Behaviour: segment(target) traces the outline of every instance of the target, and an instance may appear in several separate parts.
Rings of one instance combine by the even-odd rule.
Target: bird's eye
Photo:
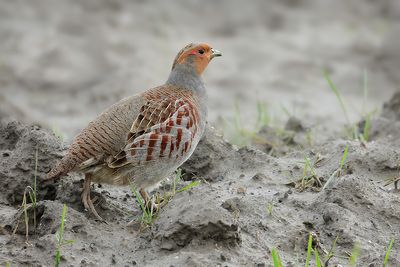
[[[202,49],[201,48],[198,52],[200,53],[198,54],[204,54],[205,51]]]

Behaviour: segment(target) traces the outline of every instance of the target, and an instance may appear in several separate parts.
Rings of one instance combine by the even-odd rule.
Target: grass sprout
[[[64,141],[66,138],[64,137],[66,137],[61,131],[58,127],[53,126],[52,129],[53,133],[60,141]]]
[[[367,116],[366,116],[364,125],[362,134],[360,134],[361,141],[368,142],[370,134],[371,123],[372,115],[370,112]]]
[[[68,209],[66,204],[63,205],[63,206],[61,218],[61,222],[60,227],[56,234],[56,246],[55,261],[55,265],[56,267],[60,266],[61,260],[61,247],[65,245],[74,243],[74,241],[72,240],[64,240],[65,222],[66,217],[67,213],[67,209]]]
[[[272,216],[273,209],[274,205],[273,202],[269,202],[267,205],[266,210],[267,208],[267,212],[269,216]]]
[[[329,251],[322,249],[325,254],[326,254],[325,259],[322,264],[321,258],[318,251],[318,244],[314,246],[314,238],[311,232],[308,237],[307,251],[306,258],[305,267],[311,266],[311,255],[314,251],[315,261],[315,267],[330,266],[329,261],[335,256],[335,252],[337,241],[339,237],[338,235],[333,242],[331,247]],[[361,250],[360,243],[356,242],[353,247],[351,254],[347,252],[348,257],[340,256],[335,257],[342,260],[348,260],[348,266],[353,266],[353,267],[357,265],[357,261],[360,255]],[[272,255],[273,263],[273,267],[282,267],[283,264],[276,248],[272,248],[271,255]],[[387,247],[385,256],[384,258],[383,267],[387,266],[390,254],[394,243],[394,239],[392,238],[389,243],[388,247]]]
[[[158,193],[154,195],[152,199],[160,208],[161,204],[165,205],[177,194],[191,189],[201,184],[199,180],[192,181],[188,184],[182,188],[177,189],[178,183],[182,182],[182,170],[178,169],[175,176],[173,180],[173,184],[171,192],[165,192],[162,196]],[[139,204],[140,207],[143,213],[142,214],[140,221],[142,227],[145,228],[153,224],[157,216],[159,211],[157,208],[155,211],[153,207],[148,207],[140,195],[135,185],[131,181],[130,186],[131,190]]]
[[[356,266],[358,256],[360,255],[360,247],[358,243],[359,242],[356,242],[352,250],[352,252],[349,258],[349,266]]]
[[[21,207],[20,209],[22,210],[24,218],[25,228],[25,234],[26,242],[29,246],[29,217],[28,210],[32,208],[33,210],[33,219],[34,231],[36,231],[37,221],[36,223],[37,215],[36,217],[37,203],[37,183],[38,161],[38,146],[36,147],[35,158],[35,168],[34,172],[33,185],[31,186],[27,186],[24,191],[23,196]],[[13,231],[13,234],[15,234],[18,228],[20,221],[19,219]],[[29,197],[31,204],[28,204],[27,194]]]
[[[383,267],[386,267],[388,262],[392,247],[394,243],[394,239],[392,238],[390,241],[388,248],[387,248],[383,264]]]
[[[138,191],[136,187],[133,183],[130,184],[131,190],[139,204],[139,205],[142,210],[142,214],[141,219],[140,221],[142,226],[146,227],[152,225],[154,221],[157,214],[156,213],[158,212],[153,212],[153,209],[151,208],[147,208]]]
[[[348,154],[349,145],[347,143],[340,162],[339,168],[334,171],[327,181],[323,187],[323,190],[326,189],[329,184],[336,178],[341,176],[344,165],[347,158]]]
[[[324,72],[324,76],[330,88],[335,95],[337,99],[340,104],[342,110],[348,125],[351,125],[350,119],[349,118],[348,113],[345,106],[340,93],[335,85],[332,81],[328,73],[329,72],[325,70]]]
[[[359,140],[364,144],[368,142],[370,135],[371,122],[372,118],[375,113],[375,110],[370,112],[366,112],[366,104],[368,96],[368,75],[366,70],[364,70],[363,77],[363,101],[362,105],[361,118],[364,122],[363,127],[362,124],[352,124],[349,118],[348,112],[345,105],[342,97],[339,91],[331,79],[327,71],[324,71],[324,76],[329,86],[329,87],[336,97],[339,103],[341,108],[350,131],[349,133],[352,139]]]
[[[324,266],[328,266],[330,259],[334,257],[335,255],[336,244],[338,239],[339,239],[339,236],[336,236],[335,240],[333,241],[332,245],[325,258],[324,265]]]
[[[311,234],[309,234],[308,242],[307,253],[305,267],[308,267],[310,262],[311,255],[312,249],[312,243],[313,239]]]
[[[280,257],[276,248],[273,248],[271,253],[272,255],[274,267],[282,267],[283,265]]]
[[[225,122],[224,133],[227,139],[232,143],[239,146],[244,146],[250,144],[255,138],[262,143],[266,141],[257,139],[263,139],[256,135],[263,127],[271,124],[272,119],[269,113],[266,103],[258,101],[256,105],[257,119],[254,125],[250,127],[246,126],[242,119],[241,112],[238,102],[235,103],[235,107],[232,122],[225,120],[223,121]]]
[[[316,266],[317,267],[321,267],[322,265],[321,266],[321,261],[319,256],[318,249],[314,249],[315,258]]]
[[[269,125],[271,121],[271,119],[268,112],[267,105],[264,103],[259,101],[258,103],[257,101],[257,118],[256,125],[255,129],[258,131],[264,126]]]
[[[23,195],[23,200],[22,205],[24,213],[25,229],[25,233],[26,243],[29,244],[29,221],[27,203],[26,190]]]
[[[316,166],[322,159],[321,155],[317,154],[317,155],[313,162],[309,157],[305,157],[303,161],[299,163],[304,164],[303,168],[303,172],[301,177],[295,184],[295,188],[299,189],[301,191],[305,190],[305,189],[314,187],[318,188],[322,187],[322,183],[318,177],[316,173]]]
[[[201,182],[198,180],[194,181],[193,181],[186,186],[176,191],[178,193],[186,191],[190,189],[199,185],[200,185]]]
[[[38,146],[36,147],[35,158],[35,165],[34,176],[33,185],[32,187],[28,187],[29,189],[28,193],[32,204],[33,210],[34,216],[33,214],[34,228],[36,232],[36,226],[37,224],[36,219],[37,201],[37,182],[38,164]]]

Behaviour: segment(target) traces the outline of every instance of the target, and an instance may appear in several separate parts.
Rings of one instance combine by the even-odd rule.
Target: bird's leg
[[[163,206],[163,202],[159,203],[155,203],[154,201],[144,189],[145,188],[141,188],[139,191],[139,192],[142,197],[144,201],[144,207],[151,210],[152,211],[157,211]]]
[[[81,196],[85,209],[92,213],[98,220],[103,221],[104,221],[102,217],[98,214],[94,206],[91,198],[90,195],[91,178],[91,174],[87,173],[86,175],[85,173],[85,179]]]

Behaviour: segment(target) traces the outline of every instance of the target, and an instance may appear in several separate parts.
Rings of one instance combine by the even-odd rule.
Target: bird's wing
[[[116,155],[107,160],[109,168],[118,168],[130,164],[144,164],[162,158],[169,158],[181,156],[190,149],[192,140],[197,131],[199,114],[191,98],[181,98],[179,99],[168,99],[153,101],[149,101],[141,108],[139,113],[134,122],[128,135],[125,147]]]

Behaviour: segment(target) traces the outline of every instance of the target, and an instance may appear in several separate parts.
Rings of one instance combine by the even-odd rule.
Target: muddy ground
[[[159,213],[153,225],[145,229],[140,229],[137,224],[126,226],[132,220],[140,221],[141,212],[129,188],[115,188],[97,185],[92,188],[98,198],[97,208],[101,216],[107,220],[109,224],[99,223],[85,213],[79,198],[82,176],[73,174],[56,183],[45,184],[38,178],[38,201],[36,210],[37,228],[29,220],[29,240],[26,242],[24,218],[20,207],[24,190],[32,181],[35,174],[35,154],[38,150],[38,177],[42,177],[61,155],[64,148],[56,137],[48,131],[37,126],[28,126],[16,122],[2,123],[0,127],[0,179],[1,192],[0,197],[0,255],[2,263],[10,262],[12,266],[51,266],[56,245],[56,233],[59,228],[63,202],[69,206],[66,222],[65,238],[75,243],[62,246],[62,266],[271,266],[271,248],[277,247],[286,266],[300,266],[305,262],[308,233],[314,233],[321,256],[328,251],[337,236],[335,255],[330,261],[330,266],[340,263],[346,267],[348,255],[357,243],[360,248],[359,266],[381,266],[389,240],[400,236],[400,194],[393,190],[393,185],[385,186],[385,179],[399,177],[400,145],[398,134],[400,130],[399,110],[400,94],[385,106],[383,115],[372,120],[369,142],[351,141],[343,139],[327,140],[311,147],[296,141],[305,132],[286,131],[294,137],[281,157],[271,156],[261,150],[248,147],[239,149],[225,141],[210,127],[195,153],[182,168],[186,179],[199,179],[203,182],[194,188],[176,194],[172,199]],[[338,168],[346,145],[348,145],[348,155],[340,176],[332,181],[325,189],[320,188]],[[311,159],[313,175],[307,181],[315,181],[303,187],[300,181],[304,176],[304,157]],[[398,266],[400,262],[397,242],[392,252],[389,266]],[[166,184],[160,192],[171,190]],[[190,182],[178,183],[178,189]],[[29,208],[29,217],[33,218],[33,211]],[[267,140],[269,136],[259,134]]]
[[[400,266],[400,195],[388,181],[400,177],[400,94],[391,97],[400,87],[398,72],[400,66],[399,33],[400,6],[396,0],[374,1],[255,1],[250,4],[245,1],[92,1],[78,2],[41,0],[35,1],[0,1],[0,185],[0,266],[52,266],[63,204],[69,206],[66,220],[65,239],[75,241],[62,247],[62,266],[272,266],[271,250],[276,247],[285,266],[304,266],[308,235],[312,233],[320,255],[324,258],[337,237],[335,254],[327,266],[347,265],[349,255],[355,246],[360,248],[357,266],[381,266],[390,238],[396,240],[387,266]],[[208,41],[225,55],[212,62],[205,75],[209,96],[209,125],[205,135],[192,157],[182,167],[184,175],[176,188],[181,189],[193,181],[201,181],[200,185],[176,194],[159,213],[151,226],[144,229],[137,223],[126,226],[132,220],[139,222],[142,213],[131,189],[94,184],[91,193],[97,198],[96,208],[108,224],[100,223],[86,213],[79,199],[83,175],[72,174],[55,183],[43,183],[41,179],[63,154],[72,137],[104,108],[123,97],[162,83],[168,74],[172,58],[182,45],[194,41]],[[232,136],[232,128],[221,126],[233,119],[236,101],[245,127],[251,127],[256,119],[256,105],[258,101],[266,103],[271,120],[250,141],[250,145],[240,148],[228,142],[220,133],[225,131],[225,137]],[[342,94],[351,122],[363,133],[365,122],[361,117],[373,110],[368,141],[354,140],[345,130],[346,119],[322,74],[327,69]],[[33,186],[37,158],[37,186],[36,229],[33,220],[33,208],[29,208],[28,241],[21,202],[28,186]],[[348,154],[339,176],[325,184],[339,166],[347,145]],[[155,191],[160,193],[172,191],[171,178]],[[363,95],[363,77],[367,73],[367,96]]]

